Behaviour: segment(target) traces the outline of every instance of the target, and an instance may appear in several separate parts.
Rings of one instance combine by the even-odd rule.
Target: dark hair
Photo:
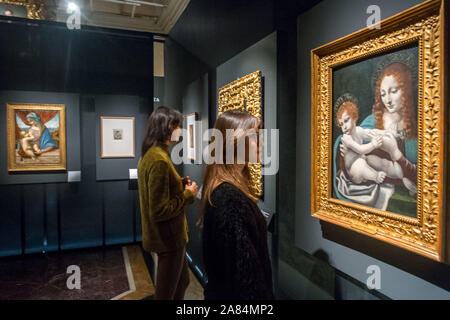
[[[142,144],[141,155],[143,157],[147,151],[153,144],[155,142],[166,142],[170,137],[174,129],[182,125],[183,117],[181,113],[175,109],[163,106],[159,106],[149,117],[147,123],[146,133]]]

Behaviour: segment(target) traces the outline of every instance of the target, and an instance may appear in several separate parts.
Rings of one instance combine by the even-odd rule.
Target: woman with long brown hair
[[[258,197],[252,194],[249,185],[249,171],[248,164],[252,159],[251,154],[259,154],[260,146],[257,139],[260,122],[257,118],[243,111],[228,111],[221,114],[217,120],[214,127],[224,138],[221,153],[214,163],[207,165],[203,180],[202,199],[202,210],[199,222],[204,227],[203,234],[203,251],[205,268],[208,277],[208,281],[205,291],[205,300],[230,299],[250,299],[254,300],[273,299],[272,276],[270,260],[267,245],[267,224],[257,205]],[[245,146],[244,159],[239,159],[239,145]],[[234,130],[234,135],[226,135],[229,129]],[[234,156],[226,155],[230,151],[234,152]],[[227,159],[232,159],[231,163],[227,163]],[[245,141],[242,145],[240,141]]]
[[[189,177],[181,179],[173,165],[169,153],[169,143],[177,142],[181,132],[182,116],[177,110],[161,106],[154,111],[148,119],[146,135],[142,145],[142,156],[139,161],[138,168],[138,179],[142,226],[142,242],[145,253],[157,253],[158,261],[155,300],[180,300],[184,298],[185,291],[189,283],[188,263],[185,256],[186,251],[185,247],[188,241],[185,207],[193,202],[198,191],[196,183],[190,181]]]

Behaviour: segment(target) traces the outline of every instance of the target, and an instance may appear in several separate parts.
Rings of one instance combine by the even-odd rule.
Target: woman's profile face
[[[179,126],[173,130],[171,137],[171,142],[177,142],[179,141],[179,137],[181,136],[182,131],[180,126]]]
[[[261,151],[264,145],[264,143],[263,139],[259,139],[259,127],[256,127],[252,129],[252,133],[249,137],[249,151],[250,155],[256,156],[256,159],[251,156],[250,157],[250,163],[260,162],[261,155]]]
[[[385,107],[389,113],[397,113],[401,111],[402,103],[402,91],[398,83],[395,78],[391,75],[392,76],[387,76],[382,80],[380,88],[380,92],[382,101]]]

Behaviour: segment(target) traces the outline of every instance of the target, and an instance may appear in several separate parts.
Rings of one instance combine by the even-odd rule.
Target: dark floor
[[[67,251],[60,253],[50,253],[4,258],[0,258],[0,300],[108,300],[130,289],[122,252],[122,247],[113,247]],[[67,273],[67,268],[72,265],[80,266],[81,273],[81,290],[71,290],[67,288],[67,279],[72,275]]]

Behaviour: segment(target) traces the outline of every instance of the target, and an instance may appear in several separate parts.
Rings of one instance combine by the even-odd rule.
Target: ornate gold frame
[[[7,130],[8,152],[8,171],[13,172],[38,171],[57,171],[66,170],[66,128],[65,105],[57,104],[27,104],[7,103]],[[45,165],[46,164],[23,166],[17,166],[15,162],[16,139],[15,132],[15,110],[55,110],[60,112],[60,135],[59,146],[61,158],[59,164]]]
[[[444,4],[439,0],[430,0],[381,22],[382,29],[364,29],[312,51],[312,195],[312,216],[373,237],[439,261],[445,260],[444,236],[446,231],[443,227],[446,207],[444,196],[444,146],[446,142],[444,127],[446,97],[442,96],[444,92]],[[418,168],[417,219],[411,218],[332,198],[332,79],[333,69],[397,48],[402,47],[412,42],[419,42],[419,92],[418,121]]]
[[[256,71],[226,85],[219,89],[218,102],[218,115],[226,111],[239,109],[241,110],[245,110],[259,119],[262,119],[262,86],[261,71]],[[251,179],[251,192],[259,197],[263,195],[261,165],[260,163],[255,163],[253,164],[249,164]]]
[[[27,18],[32,19],[40,20],[44,19],[44,11],[45,4],[43,0],[0,0],[0,4],[7,4],[23,6],[27,8]]]

